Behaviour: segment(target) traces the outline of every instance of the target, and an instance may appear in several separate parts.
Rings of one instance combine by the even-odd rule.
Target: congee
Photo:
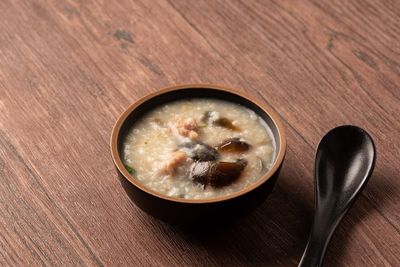
[[[170,196],[188,199],[203,199],[229,195],[243,189],[256,181],[271,167],[275,156],[275,145],[272,133],[265,122],[253,111],[241,105],[223,100],[203,98],[190,98],[167,103],[157,107],[146,113],[133,124],[124,140],[122,150],[123,161],[127,170],[146,187],[163,194]]]

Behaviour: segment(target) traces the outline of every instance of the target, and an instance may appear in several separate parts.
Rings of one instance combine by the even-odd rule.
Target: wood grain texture
[[[325,132],[340,124],[356,124],[370,132],[376,142],[378,157],[375,172],[364,192],[339,227],[328,250],[325,266],[400,266],[400,140],[400,2],[395,0],[381,1],[289,1],[242,1],[130,0],[113,1],[75,0],[23,1],[1,0],[0,8],[0,265],[109,266],[139,265],[150,266],[296,266],[306,242],[313,206],[313,165],[316,146]],[[109,151],[109,136],[114,122],[125,107],[143,95],[168,85],[187,82],[217,83],[240,88],[269,103],[282,117],[288,133],[288,152],[278,184],[268,201],[248,217],[220,231],[180,229],[160,222],[146,215],[132,204],[118,182]]]

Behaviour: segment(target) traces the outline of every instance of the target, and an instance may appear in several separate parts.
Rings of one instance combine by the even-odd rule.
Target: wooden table
[[[209,0],[111,1],[33,1],[1,0],[0,8],[0,265],[113,266],[131,265],[198,266],[295,266],[300,258],[307,239],[313,208],[313,168],[315,152],[319,140],[329,129],[342,124],[356,124],[370,132],[376,142],[378,157],[375,172],[364,192],[336,232],[327,253],[325,266],[400,266],[400,121],[400,4],[398,0],[370,1],[213,1]],[[244,219],[219,231],[190,231],[165,224],[145,214],[132,203],[121,187],[112,163],[109,146],[111,128],[119,114],[131,103],[148,93],[170,84],[189,83],[216,83],[239,88],[266,100],[280,115],[288,132],[288,151],[280,179],[271,196],[260,208]]]

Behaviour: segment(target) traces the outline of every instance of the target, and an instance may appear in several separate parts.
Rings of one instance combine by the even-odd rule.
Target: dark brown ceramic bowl
[[[252,210],[263,202],[271,192],[276,181],[285,156],[286,146],[286,138],[282,124],[277,115],[270,107],[247,94],[220,86],[201,84],[189,84],[165,88],[142,98],[127,108],[118,119],[112,131],[111,142],[112,157],[120,178],[123,187],[136,205],[149,214],[162,220],[179,224],[187,224],[236,218]],[[249,187],[230,195],[208,199],[198,200],[191,200],[167,196],[152,190],[146,187],[126,170],[121,158],[122,143],[126,134],[138,118],[148,111],[159,105],[175,100],[196,97],[203,97],[221,99],[237,103],[251,109],[264,119],[271,129],[273,133],[277,150],[275,160],[271,168],[262,177]]]

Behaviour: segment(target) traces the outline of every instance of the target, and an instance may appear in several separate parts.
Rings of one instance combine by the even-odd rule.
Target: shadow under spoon
[[[313,224],[307,245],[304,253],[299,264],[300,267],[321,266],[326,250],[332,235],[341,220],[363,189],[372,173],[374,168],[376,154],[374,144],[372,139],[366,131],[356,126],[345,125],[333,129],[324,136],[319,145],[316,156],[315,171],[315,208]]]

